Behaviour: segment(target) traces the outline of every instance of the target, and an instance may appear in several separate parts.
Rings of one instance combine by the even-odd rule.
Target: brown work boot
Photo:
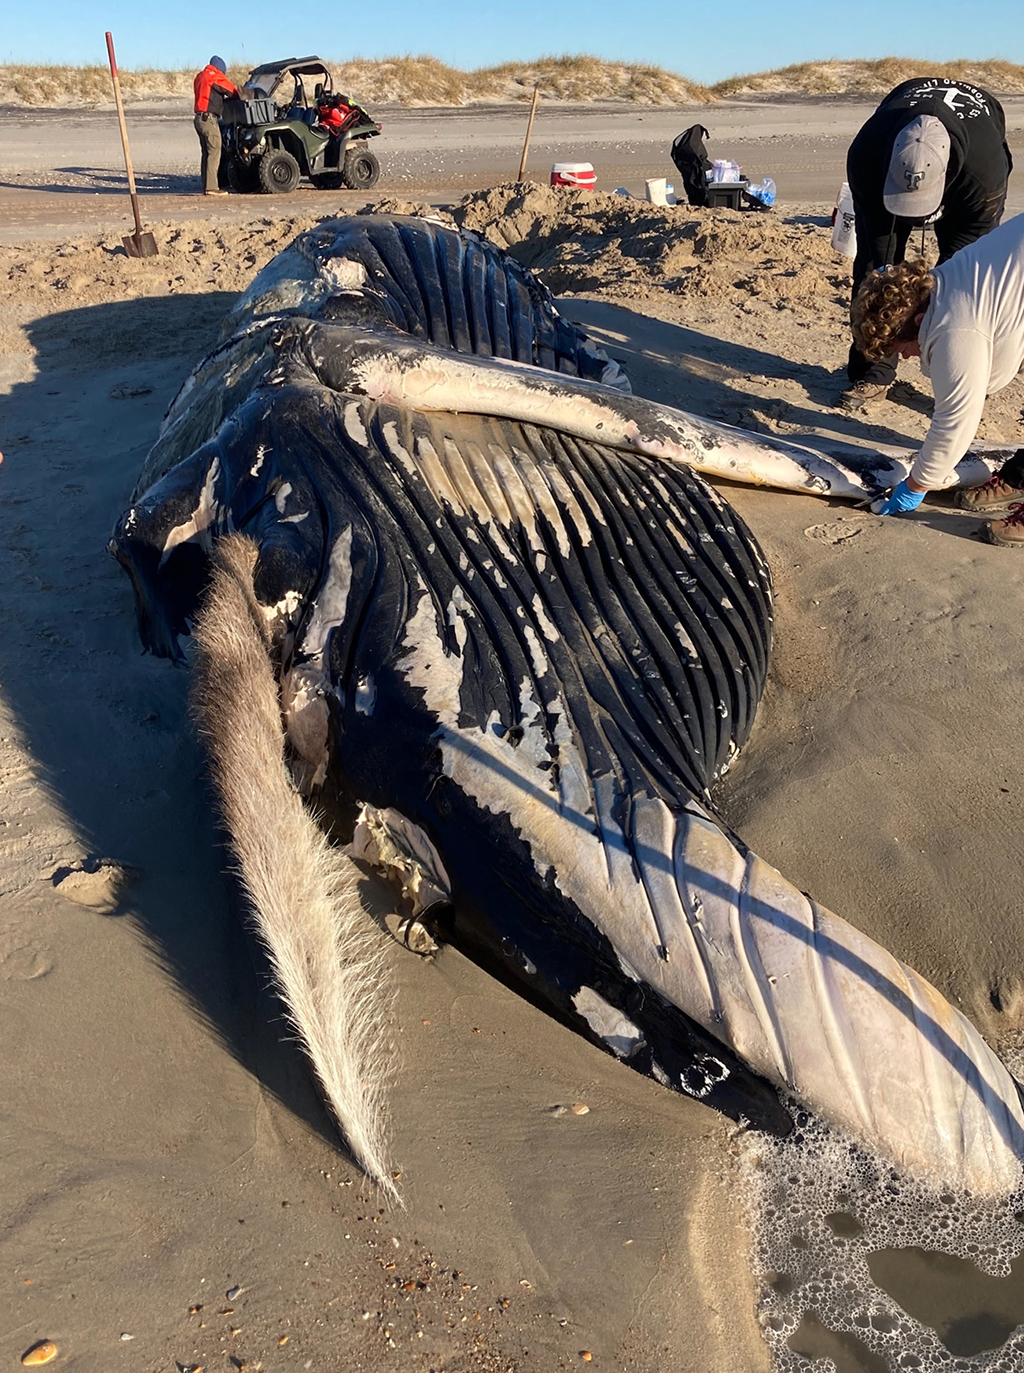
[[[1006,517],[1001,520],[988,522],[984,529],[984,535],[990,542],[999,546],[1015,548],[1024,547],[1024,501],[1011,505]]]
[[[840,408],[852,411],[862,410],[874,402],[883,400],[886,396],[889,388],[888,384],[871,382],[864,380],[854,383],[841,393],[837,403]]]
[[[980,512],[986,512],[1005,508],[1016,502],[1024,500],[1024,489],[1004,479],[1001,472],[995,474],[981,486],[959,491],[954,496],[954,505],[962,509]]]

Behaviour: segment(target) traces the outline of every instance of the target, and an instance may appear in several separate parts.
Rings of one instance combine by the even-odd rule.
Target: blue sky
[[[120,66],[190,67],[203,64],[212,51],[249,66],[280,57],[316,52],[329,59],[429,53],[454,66],[468,68],[549,54],[589,52],[606,59],[648,62],[703,81],[825,57],[859,58],[904,55],[933,60],[998,57],[1024,63],[1024,36],[1020,0],[992,0],[972,5],[960,0],[928,0],[928,4],[897,4],[890,0],[723,0],[690,4],[682,0],[560,0],[523,0],[499,6],[474,0],[383,0],[371,5],[282,0],[237,0],[208,7],[172,0],[47,0],[41,4],[11,4],[0,32],[0,62],[93,64],[105,61],[103,32],[112,28]]]

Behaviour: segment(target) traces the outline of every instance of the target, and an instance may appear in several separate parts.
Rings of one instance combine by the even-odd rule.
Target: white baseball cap
[[[923,219],[935,213],[942,203],[951,145],[950,136],[944,124],[934,115],[922,115],[914,119],[902,129],[896,138],[883,190],[883,204],[890,213],[901,217]]]

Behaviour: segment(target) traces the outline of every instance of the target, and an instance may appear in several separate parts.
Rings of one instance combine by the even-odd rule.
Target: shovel
[[[135,233],[123,236],[122,241],[128,256],[142,258],[158,255],[159,251],[153,234],[142,229],[122,99],[111,32],[107,32],[105,36],[126,167],[129,190],[135,222]]]

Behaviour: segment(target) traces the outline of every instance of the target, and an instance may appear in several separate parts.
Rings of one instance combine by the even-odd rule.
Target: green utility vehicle
[[[222,150],[220,173],[222,185],[237,192],[291,193],[305,176],[318,188],[369,190],[380,176],[379,162],[366,143],[382,129],[363,108],[334,92],[331,72],[320,58],[313,56],[264,64],[251,71],[243,87],[243,98],[226,98],[221,118]]]

